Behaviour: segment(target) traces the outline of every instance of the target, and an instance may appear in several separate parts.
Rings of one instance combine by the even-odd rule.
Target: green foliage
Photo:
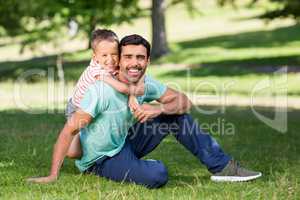
[[[58,35],[67,29],[70,20],[74,20],[79,26],[78,30],[83,32],[89,36],[91,32],[97,25],[106,26],[114,24],[119,24],[123,22],[128,22],[142,14],[141,10],[138,6],[138,0],[94,0],[90,1],[80,0],[52,0],[54,1],[43,0],[38,1],[32,0],[27,0],[19,1],[15,0],[9,1],[0,0],[0,27],[4,28],[8,35],[13,36],[26,33],[26,36],[23,45],[33,44],[38,41],[48,41],[61,37]]]
[[[56,15],[61,15],[61,9],[59,6],[59,1],[53,1],[49,2],[46,0],[34,1],[36,0],[26,0],[20,1],[14,0],[10,1],[0,0],[0,26],[4,28],[8,35],[14,36],[18,34],[26,33],[31,31],[38,25],[45,20],[49,20],[58,16]],[[48,27],[50,24],[49,22],[47,23]],[[47,25],[45,23],[44,22],[43,26]]]
[[[194,0],[170,0],[167,5],[166,7],[167,9],[178,4],[183,4],[184,6],[191,16],[195,15],[196,14],[201,14],[200,10],[198,9],[196,5],[196,1]]]
[[[89,35],[93,29],[97,24],[104,26],[115,24],[119,24],[123,22],[128,22],[134,18],[138,17],[141,14],[140,9],[138,6],[138,0],[96,0],[92,1],[78,0],[68,1],[67,6],[65,6],[66,12],[68,17],[73,19],[80,25],[79,29],[82,29]]]

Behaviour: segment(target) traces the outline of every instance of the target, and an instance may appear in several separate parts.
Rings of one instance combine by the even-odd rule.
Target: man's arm
[[[76,111],[72,116],[66,123],[64,127],[61,131],[59,135],[56,143],[54,147],[52,158],[52,163],[50,173],[49,175],[45,177],[40,177],[26,179],[30,182],[43,183],[47,183],[51,182],[56,181],[59,175],[59,171],[66,155],[74,135],[78,133],[80,129],[89,124],[92,118],[90,115],[82,111]]]
[[[144,104],[140,106],[137,108],[132,108],[134,114],[138,121],[142,123],[157,116],[161,114],[165,114],[169,115],[174,114],[182,114],[188,111],[192,106],[192,104],[185,94],[182,93],[177,91],[170,88],[167,88],[166,92],[157,100],[160,104],[161,105],[156,105]]]

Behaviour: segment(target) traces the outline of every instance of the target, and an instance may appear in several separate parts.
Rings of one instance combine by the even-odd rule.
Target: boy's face
[[[97,62],[106,70],[110,72],[113,72],[118,69],[119,59],[118,45],[117,42],[113,41],[103,40],[104,41],[100,41],[96,46],[96,48],[93,52],[93,59]]]

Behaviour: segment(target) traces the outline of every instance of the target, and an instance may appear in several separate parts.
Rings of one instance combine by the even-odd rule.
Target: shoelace
[[[233,165],[233,169],[235,174],[239,174],[238,171],[240,169],[240,165],[239,162],[238,162],[234,160],[231,161]]]

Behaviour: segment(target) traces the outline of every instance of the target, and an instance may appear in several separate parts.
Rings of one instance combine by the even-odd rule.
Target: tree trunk
[[[88,43],[88,49],[92,48],[91,47],[92,32],[94,31],[97,23],[96,17],[95,16],[91,16],[89,25],[87,35],[88,33],[88,40],[89,38]]]
[[[63,61],[63,55],[60,51],[57,56],[56,62],[57,72],[58,78],[60,83],[64,83],[65,79],[64,78]]]
[[[165,7],[164,0],[152,0],[152,12],[151,16],[152,20],[152,49],[151,58],[154,59],[158,58],[168,53],[169,51],[166,34],[165,21]]]

